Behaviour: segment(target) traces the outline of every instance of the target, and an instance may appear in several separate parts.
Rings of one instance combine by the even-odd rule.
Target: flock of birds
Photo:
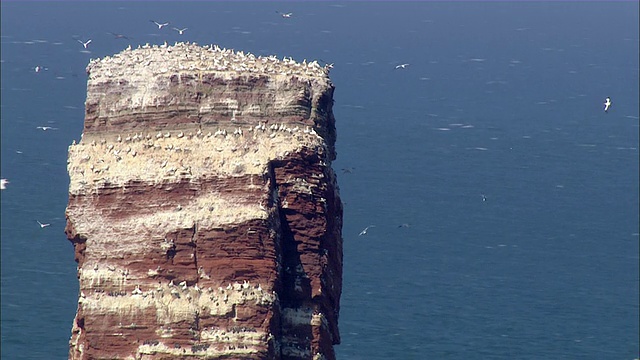
[[[149,20],[160,30],[170,25],[170,22],[160,22],[153,20]],[[610,97],[606,97],[604,103],[604,112],[607,114],[612,104]],[[90,44],[92,43],[92,38],[85,41],[79,39],[75,39],[83,46],[84,49],[88,49]],[[112,35],[117,39],[130,39],[132,38],[122,34],[108,32],[108,34]],[[408,63],[403,63],[401,64],[395,65],[394,70],[400,70],[406,69],[411,65]],[[8,179],[2,178],[0,181],[0,190],[5,190],[6,186],[9,182]],[[294,14],[290,12],[286,13],[277,11],[275,12],[284,18],[291,18]],[[180,35],[183,35],[188,28],[183,28],[171,27],[175,31]],[[36,128],[44,131],[51,130],[57,130],[59,129],[49,126],[38,126]],[[360,236],[366,235],[369,229],[376,226],[374,225],[369,225],[358,234]],[[40,66],[36,66],[34,69],[36,73],[40,72],[43,70],[48,70],[47,68]],[[346,169],[342,169],[345,174],[350,173],[355,169],[353,168]],[[50,224],[45,224],[37,221],[41,228],[44,228],[50,226]],[[482,201],[486,203],[487,197],[483,194],[481,194]],[[409,224],[402,224],[397,227],[409,227]],[[333,68],[333,63],[329,65]]]
[[[81,44],[84,50],[88,50],[90,45],[94,41],[91,39],[84,40],[78,39],[74,39]],[[152,19],[149,21],[159,28],[157,29],[160,30],[170,25],[170,22],[159,22]],[[107,34],[112,35],[116,39],[122,39],[129,40],[133,38],[122,34],[112,32],[107,32]],[[0,180],[0,190],[5,190],[10,182],[5,177]],[[59,129],[54,127],[48,126],[37,126],[36,128],[43,131],[53,130],[57,130]],[[49,69],[45,67],[38,65],[33,68],[36,74]],[[184,35],[185,31],[189,28],[181,28],[173,27],[171,28],[180,35]],[[277,11],[275,12],[279,14],[284,18],[291,18],[294,14],[290,12],[284,13]],[[43,228],[49,227],[51,224],[47,223],[43,223],[37,220],[36,220],[40,227]]]
[[[83,41],[79,39],[75,39],[82,45],[84,49],[88,49],[90,44],[92,43],[92,39],[88,39],[87,41]],[[125,35],[111,32],[108,32],[108,34],[113,35],[117,39],[124,39],[129,40],[132,38]],[[161,23],[154,20],[150,20],[150,22],[154,23],[158,28],[160,30],[170,24],[169,22]],[[181,29],[174,27],[172,29],[178,32],[179,35],[183,35],[188,28],[183,28]],[[36,67],[36,72],[40,71],[39,67]]]
[[[149,20],[158,27],[158,30],[162,30],[164,28],[170,25],[170,22],[160,22],[153,20]],[[126,39],[128,40],[132,38],[125,35],[111,32],[110,32],[107,33],[114,36],[117,39]],[[92,39],[88,39],[87,41],[83,41],[79,39],[75,39],[81,44],[82,44],[84,49],[88,49],[89,45],[92,41]],[[175,27],[171,28],[176,31],[179,35],[183,35],[188,28],[182,28],[182,29]],[[283,13],[278,11],[275,12],[279,14],[284,18],[290,18],[294,15],[291,12],[287,13]],[[39,70],[35,71],[38,72]]]

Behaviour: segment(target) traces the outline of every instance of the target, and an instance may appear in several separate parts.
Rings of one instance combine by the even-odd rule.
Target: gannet
[[[169,22],[165,23],[161,23],[163,24],[157,22],[153,20],[149,20],[152,22],[157,25],[159,29],[161,29],[166,26],[169,25]]]
[[[483,203],[485,201],[487,201],[487,199],[485,195],[483,194],[481,194],[482,199]]]
[[[293,14],[294,13],[282,13],[277,11],[275,12],[279,14],[284,18],[291,18]]]
[[[42,228],[44,228],[50,226],[50,224],[48,223],[44,224],[40,222],[37,220],[36,220],[41,227]]]
[[[375,225],[371,225],[369,226],[368,226],[360,232],[358,236],[366,235],[369,228],[374,227],[375,227]]]
[[[171,28],[174,30],[178,32],[180,34],[178,35],[183,35],[184,31],[185,31],[189,28],[180,29],[173,27],[175,28]]]
[[[37,126],[37,129],[42,129],[43,131],[50,130],[57,130],[57,128],[55,128],[48,126]]]
[[[117,39],[125,39],[129,40],[130,38],[124,35],[120,34],[113,33],[111,32],[106,32],[111,35],[112,35]]]
[[[90,38],[88,41],[84,42],[78,39],[77,40],[78,42],[82,44],[85,49],[87,49],[89,44],[93,41]]]
[[[604,112],[608,112],[609,109],[611,105],[611,101],[610,97],[608,97],[605,99],[604,106]]]
[[[6,189],[6,184],[10,183],[9,182],[8,180],[3,178],[4,179],[0,179],[0,190],[2,190]]]
[[[406,63],[404,64],[402,64],[395,66],[395,69],[404,69],[411,64]]]

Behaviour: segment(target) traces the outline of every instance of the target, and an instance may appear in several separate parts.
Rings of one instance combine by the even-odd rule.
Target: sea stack
[[[332,162],[335,158],[335,121],[332,110],[334,87],[328,76],[329,68],[310,62],[261,56],[209,46],[177,42],[174,46],[147,45],[89,62],[85,118],[82,140],[69,147],[68,168],[70,179],[66,234],[73,244],[78,265],[79,299],[70,342],[69,359],[335,359],[333,345],[339,344],[338,317],[342,283],[342,206]]]

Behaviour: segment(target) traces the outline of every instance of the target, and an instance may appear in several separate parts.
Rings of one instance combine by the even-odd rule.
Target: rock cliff
[[[332,110],[334,88],[328,76],[328,68],[311,62],[261,57],[211,46],[180,43],[173,46],[146,46],[90,62],[87,68],[88,80],[83,140],[69,147],[68,170],[70,181],[66,234],[74,246],[80,290],[70,343],[69,359],[335,359],[333,345],[339,343],[338,318],[342,276],[342,207],[331,161],[335,159],[335,121]]]

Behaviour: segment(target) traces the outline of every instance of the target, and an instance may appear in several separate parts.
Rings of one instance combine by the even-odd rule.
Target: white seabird
[[[43,228],[50,226],[50,224],[48,223],[42,224],[44,223],[42,223],[37,220],[36,220],[42,229]]]
[[[174,30],[178,32],[180,34],[178,35],[183,35],[184,31],[185,31],[189,28],[180,29],[173,27],[175,28],[171,28]]]
[[[369,228],[374,227],[375,227],[375,225],[371,225],[369,226],[368,226],[360,232],[358,236],[366,235]]]
[[[88,41],[84,42],[78,39],[77,40],[78,42],[82,44],[85,49],[87,49],[89,44],[93,41],[90,38]]]
[[[604,111],[605,113],[608,112],[609,109],[611,105],[611,101],[610,97],[608,97],[605,99],[604,106]]]
[[[7,184],[10,182],[6,179],[2,178],[1,180],[0,178],[0,190],[2,190],[6,189],[6,184]]]
[[[293,14],[294,13],[288,12],[290,13],[283,13],[276,11],[276,13],[278,13],[284,18],[291,18]]]
[[[395,66],[395,69],[404,69],[411,64],[406,63],[404,64],[402,64]]]
[[[35,128],[40,129],[44,130],[42,131],[53,130],[57,130],[57,128],[55,128],[48,126],[38,126]]]
[[[157,28],[160,29],[161,29],[166,26],[169,25],[169,22],[165,23],[159,23],[153,20],[149,20],[152,22],[159,27]]]

